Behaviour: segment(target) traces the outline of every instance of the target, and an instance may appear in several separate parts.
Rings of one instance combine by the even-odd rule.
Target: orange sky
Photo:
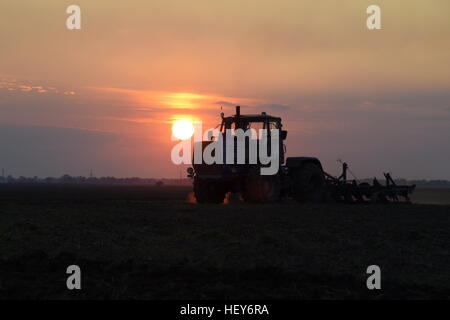
[[[450,178],[450,152],[448,146],[450,135],[450,23],[448,17],[450,4],[447,0],[377,1],[382,9],[382,31],[368,31],[365,24],[365,10],[373,1],[358,0],[336,1],[255,1],[251,0],[229,1],[133,0],[122,2],[80,0],[76,2],[82,9],[82,30],[70,31],[65,28],[66,8],[72,1],[37,1],[5,0],[0,3],[0,137],[0,165],[13,175],[58,176],[64,174],[87,175],[91,167],[99,175],[162,177],[178,177],[178,169],[170,164],[170,122],[181,117],[203,120],[209,127],[219,122],[220,106],[229,115],[236,104],[243,105],[243,112],[266,112],[283,117],[289,133],[288,154],[320,156],[328,172],[337,172],[337,158],[346,159],[360,176],[378,175],[384,170],[406,178]]]

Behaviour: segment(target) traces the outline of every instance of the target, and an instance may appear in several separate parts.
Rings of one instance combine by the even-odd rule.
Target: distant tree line
[[[91,184],[117,184],[140,185],[154,185],[160,187],[167,185],[189,185],[192,183],[190,179],[166,179],[144,178],[135,177],[125,178],[117,178],[112,176],[100,177],[71,176],[66,174],[59,177],[52,177],[40,178],[36,176],[32,177],[26,177],[22,176],[16,177],[9,175],[5,177],[0,176],[0,183],[19,184]]]
[[[450,187],[450,181],[446,180],[439,179],[433,180],[428,180],[424,179],[418,180],[411,180],[403,179],[399,178],[401,179],[394,179],[395,183],[398,185],[415,185],[419,187]],[[362,180],[357,181],[359,182],[365,182],[372,183],[373,179],[364,179]],[[383,178],[379,178],[378,180],[381,184],[385,184],[385,179]]]
[[[5,177],[0,176],[0,183],[20,184],[18,183],[29,184],[39,183],[42,184],[115,184],[140,185],[153,185],[161,187],[167,185],[191,185],[192,183],[191,179],[186,178],[182,179],[166,179],[144,178],[135,177],[123,178],[117,178],[112,176],[100,177],[71,176],[66,174],[58,178],[52,177],[40,178],[36,176],[32,177],[26,177],[22,176],[16,177],[9,175]],[[414,184],[420,187],[450,187],[450,181],[446,180],[417,180],[395,179],[395,182],[400,185],[410,185]],[[362,179],[357,182],[367,182],[371,183],[373,179]],[[384,183],[384,179],[378,179],[379,183]]]

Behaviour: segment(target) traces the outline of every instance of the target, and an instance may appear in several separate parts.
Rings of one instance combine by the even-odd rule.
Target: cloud
[[[25,92],[45,94],[47,93],[69,95],[74,95],[77,93],[73,90],[59,89],[51,86],[40,85],[36,85],[33,81],[20,80],[8,78],[0,78],[0,90],[4,89],[11,92]]]
[[[235,105],[237,104],[227,101],[222,100],[220,101],[215,102],[216,105],[231,107],[237,106]]]
[[[255,112],[259,113],[264,111],[273,112],[283,112],[287,111],[292,110],[292,107],[284,104],[268,103],[258,104],[256,100],[255,101],[256,103],[251,105],[241,104],[243,103],[232,102],[225,100],[215,102],[216,106],[217,105],[228,107],[232,107],[233,108],[238,105],[242,107],[241,111],[244,113]],[[249,101],[249,99],[245,99],[245,101]]]

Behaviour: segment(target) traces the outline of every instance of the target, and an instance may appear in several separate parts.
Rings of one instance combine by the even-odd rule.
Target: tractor
[[[193,185],[194,193],[197,203],[223,203],[227,193],[240,193],[242,198],[246,202],[256,202],[261,203],[279,201],[285,198],[292,198],[300,202],[311,202],[315,203],[327,201],[350,202],[371,202],[398,201],[400,196],[409,201],[408,195],[412,192],[415,186],[397,186],[389,174],[385,174],[386,180],[386,185],[381,185],[375,178],[372,185],[365,182],[358,184],[356,180],[347,180],[348,165],[343,163],[341,177],[335,177],[325,172],[318,158],[306,156],[285,158],[286,148],[284,142],[287,137],[287,131],[283,129],[282,119],[265,113],[246,115],[240,113],[240,107],[237,105],[235,115],[225,117],[223,113],[221,115],[220,134],[225,136],[226,130],[267,129],[268,137],[264,142],[270,154],[272,146],[270,132],[278,131],[278,145],[274,146],[278,149],[279,161],[279,166],[275,175],[261,175],[261,167],[268,166],[260,161],[258,152],[257,161],[250,161],[249,147],[251,138],[258,140],[258,151],[261,146],[258,137],[245,136],[245,159],[244,163],[236,161],[232,163],[198,163],[187,169],[188,177],[193,179]],[[194,150],[204,150],[213,140],[197,142],[199,149],[194,146]],[[237,154],[237,143],[233,143],[235,161]],[[224,144],[222,153],[226,156],[226,148]]]

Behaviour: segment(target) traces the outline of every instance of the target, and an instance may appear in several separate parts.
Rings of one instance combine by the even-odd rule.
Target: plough
[[[409,203],[410,201],[409,195],[414,191],[416,185],[397,185],[393,179],[390,173],[383,173],[385,180],[385,184],[381,184],[375,177],[371,184],[367,182],[358,183],[358,182],[355,176],[353,180],[347,180],[347,174],[349,171],[348,163],[342,162],[342,173],[339,177],[335,177],[325,172],[324,171],[325,178],[326,192],[328,197],[335,201],[340,202],[355,203],[353,202],[367,203],[372,202],[376,203],[403,202]]]

